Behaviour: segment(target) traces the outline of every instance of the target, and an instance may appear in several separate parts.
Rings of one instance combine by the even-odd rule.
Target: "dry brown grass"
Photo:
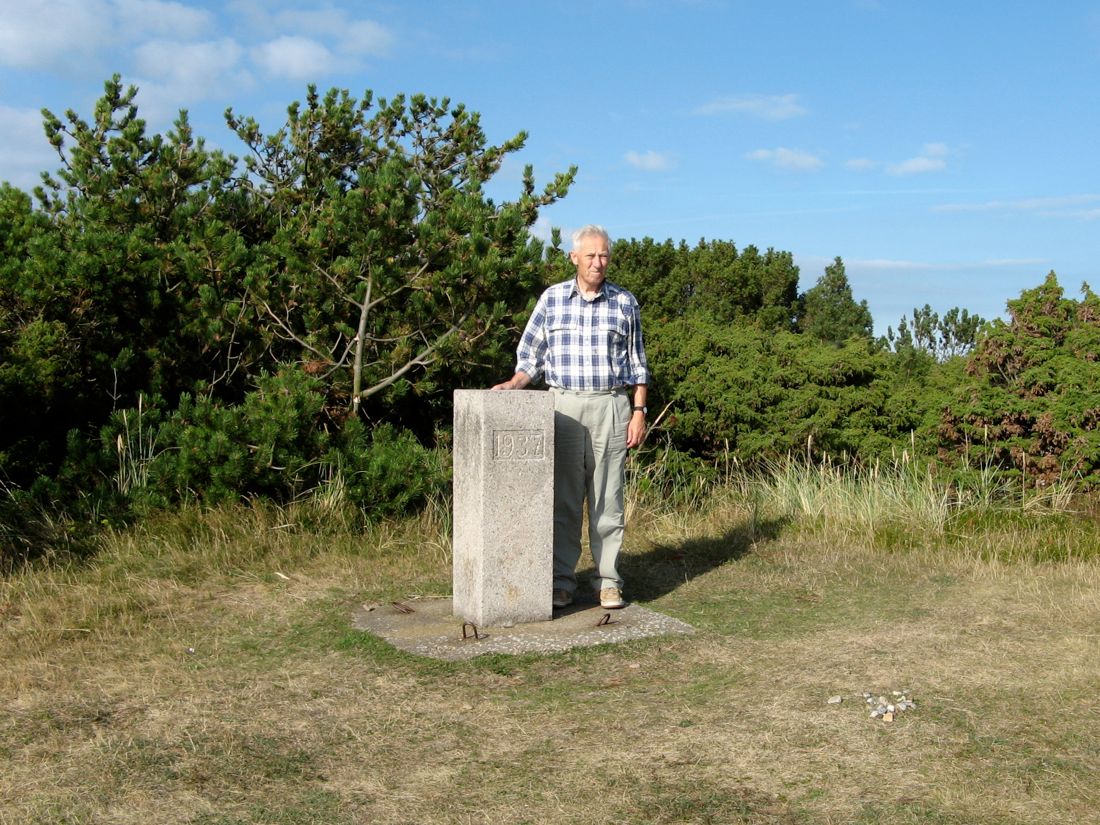
[[[488,657],[456,664],[415,659],[349,628],[350,606],[363,599],[446,594],[451,574],[438,520],[376,527],[362,536],[311,533],[283,514],[257,509],[181,516],[112,537],[95,563],[82,569],[35,571],[0,582],[0,761],[0,823],[705,823],[1100,823],[1097,685],[1100,681],[1100,571],[1094,560],[1001,561],[975,532],[973,553],[948,536],[888,550],[770,518],[730,498],[688,515],[640,509],[628,569],[635,597],[698,626],[698,634],[546,656]],[[910,689],[919,706],[890,724],[869,719],[859,692]]]

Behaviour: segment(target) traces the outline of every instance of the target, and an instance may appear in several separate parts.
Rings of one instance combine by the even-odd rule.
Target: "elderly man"
[[[493,390],[522,389],[543,376],[555,398],[555,482],[553,607],[562,609],[574,601],[577,584],[575,571],[581,554],[582,507],[587,500],[590,546],[597,573],[597,587],[602,608],[623,608],[623,581],[616,567],[625,529],[624,470],[627,450],[642,443],[646,430],[648,368],[645,355],[638,302],[630,292],[605,280],[610,258],[610,238],[602,226],[588,225],[574,233],[570,260],[576,268],[576,277],[544,290],[528,322],[517,350],[517,367],[512,379],[494,386]]]

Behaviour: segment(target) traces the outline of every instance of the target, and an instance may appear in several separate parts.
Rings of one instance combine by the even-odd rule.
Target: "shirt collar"
[[[601,284],[595,295],[591,300],[593,303],[602,297],[606,299],[608,296],[608,281],[605,279]],[[576,296],[581,298],[582,300],[586,300],[580,290],[578,284],[576,276],[570,282],[571,286],[570,291],[570,297]]]

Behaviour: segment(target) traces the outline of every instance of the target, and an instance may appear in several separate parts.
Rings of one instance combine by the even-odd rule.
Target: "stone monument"
[[[455,390],[454,399],[453,615],[479,626],[507,625],[552,619],[554,411],[553,397],[549,392],[524,390]]]

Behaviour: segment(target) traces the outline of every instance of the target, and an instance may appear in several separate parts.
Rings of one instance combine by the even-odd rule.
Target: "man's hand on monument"
[[[521,371],[517,371],[512,378],[507,381],[498,384],[491,387],[491,390],[515,390],[522,389],[531,383],[531,378]]]

